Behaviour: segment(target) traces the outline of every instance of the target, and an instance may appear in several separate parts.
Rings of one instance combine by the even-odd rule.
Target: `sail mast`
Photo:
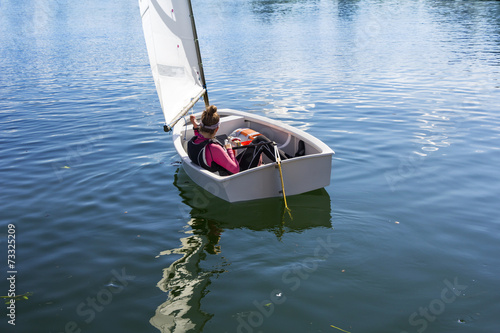
[[[200,76],[202,84],[202,86],[205,90],[204,95],[203,93],[203,98],[205,102],[205,106],[207,107],[210,105],[208,97],[208,93],[207,91],[206,84],[203,67],[201,55],[198,38],[196,28],[193,12],[192,7],[191,0],[188,0],[192,30],[194,38],[195,45],[199,68],[200,72]]]

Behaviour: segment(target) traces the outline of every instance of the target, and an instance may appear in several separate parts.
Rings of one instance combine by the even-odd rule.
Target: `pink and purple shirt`
[[[207,144],[205,151],[205,159],[208,166],[212,166],[212,162],[214,162],[228,171],[233,174],[240,171],[239,165],[235,157],[233,149],[226,150],[225,148],[217,144]],[[199,144],[205,141],[209,140],[199,133],[199,132],[196,128],[194,131],[196,137],[194,141],[195,144]]]

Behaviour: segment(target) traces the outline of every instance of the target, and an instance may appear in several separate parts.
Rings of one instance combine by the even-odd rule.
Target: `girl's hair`
[[[202,114],[201,119],[201,130],[206,133],[209,134],[214,134],[217,128],[205,128],[208,127],[213,126],[219,123],[220,116],[217,112],[217,107],[213,105],[211,105],[205,109]]]

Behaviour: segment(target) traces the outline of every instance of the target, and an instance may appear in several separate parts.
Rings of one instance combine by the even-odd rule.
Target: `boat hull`
[[[299,141],[303,141],[306,148],[306,155],[281,161],[285,192],[287,196],[299,194],[328,186],[330,181],[333,151],[326,145],[318,139],[300,130],[274,120],[248,113],[232,110],[220,110],[221,122],[218,134],[230,134],[233,130],[243,127],[249,127],[258,131],[277,143],[280,148],[292,155],[296,152]],[[178,123],[173,130],[174,145],[182,161],[182,166],[186,173],[194,182],[207,191],[220,198],[229,202],[236,202],[283,196],[282,191],[279,170],[276,163],[268,161],[258,167],[227,176],[222,176],[204,169],[192,162],[187,154],[187,142],[193,135],[193,128],[187,119]]]

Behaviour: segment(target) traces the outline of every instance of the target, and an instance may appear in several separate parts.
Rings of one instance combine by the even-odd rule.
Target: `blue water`
[[[330,187],[289,199],[293,220],[284,215],[281,198],[229,205],[195,186],[181,170],[170,136],[162,131],[162,115],[150,72],[137,1],[0,1],[0,197],[1,295],[9,294],[8,235],[15,230],[15,294],[33,293],[28,300],[16,301],[14,327],[5,304],[0,321],[1,332],[338,332],[365,333],[462,332],[487,333],[498,332],[500,307],[500,173],[500,1],[381,1],[371,0],[263,1],[193,1],[211,103],[271,117],[310,132],[335,150]]]

